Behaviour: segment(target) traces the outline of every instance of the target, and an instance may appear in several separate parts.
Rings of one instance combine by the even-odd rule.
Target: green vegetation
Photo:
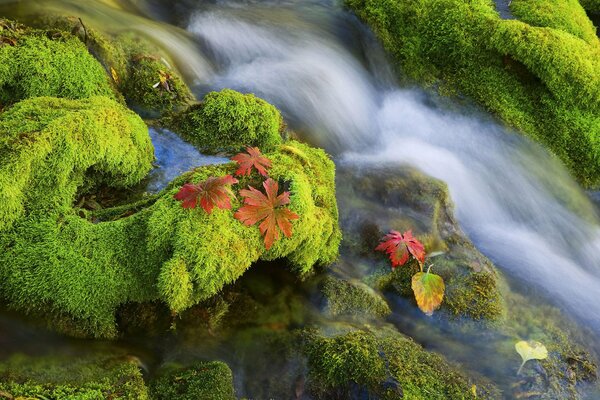
[[[288,184],[291,192],[290,206],[301,218],[294,222],[294,236],[277,241],[268,252],[264,247],[258,227],[246,227],[234,218],[232,210],[215,210],[209,215],[200,209],[184,209],[173,196],[184,182],[200,182],[211,176],[223,176],[234,172],[234,163],[199,168],[180,177],[161,193],[136,204],[93,212],[72,207],[79,190],[100,182],[114,186],[133,184],[140,180],[150,168],[152,149],[146,129],[140,119],[111,100],[100,98],[76,101],[38,98],[22,102],[0,115],[0,129],[9,133],[2,138],[0,153],[2,236],[0,240],[0,287],[2,295],[10,307],[36,314],[50,312],[56,316],[57,328],[71,329],[70,334],[110,337],[116,335],[114,314],[117,307],[123,303],[162,300],[174,311],[178,312],[215,294],[226,284],[234,281],[255,261],[286,257],[301,275],[309,273],[314,264],[327,264],[336,259],[340,240],[334,182],[334,165],[323,151],[295,142],[289,142],[277,151],[267,155],[273,164],[270,173],[272,178]],[[254,178],[246,176],[241,183],[244,188]],[[18,181],[14,182],[14,171],[20,171]],[[66,317],[74,321],[74,325],[64,322]],[[236,199],[234,209],[240,205]]]
[[[322,290],[327,300],[326,311],[333,316],[346,316],[359,317],[364,316],[372,318],[384,318],[391,313],[389,306],[383,297],[365,284],[358,282],[352,282],[330,277],[326,277]]]
[[[186,110],[164,121],[166,125],[177,132],[188,141],[204,151],[219,151],[236,152],[247,146],[257,146],[264,152],[271,151],[282,142],[283,119],[277,109],[265,101],[250,94],[243,94],[229,89],[225,89],[219,92],[212,92],[206,95],[201,103],[190,107]]]
[[[235,400],[232,373],[226,363],[214,361],[213,362],[201,362],[187,368],[172,366],[161,372],[161,376],[152,383],[151,390],[153,397],[157,400],[169,400],[173,399],[188,400],[195,400],[199,399],[212,400]]]
[[[74,357],[58,356],[29,357],[22,355],[15,355],[0,364],[0,398],[52,399],[92,400],[115,399],[143,400],[149,398],[138,364],[133,357],[111,357],[104,355],[98,354]]]
[[[112,89],[108,77],[102,67],[88,52],[86,48],[79,40],[67,33],[62,33],[54,37],[47,35],[42,31],[29,30],[13,25],[14,30],[6,29],[2,31],[4,43],[0,47],[0,104],[4,106],[30,97],[49,96],[74,99],[79,99],[94,96],[106,96],[114,99],[119,97]]]
[[[439,84],[442,92],[461,93],[473,98],[511,125],[543,143],[562,159],[582,184],[589,187],[598,187],[600,183],[600,70],[600,41],[594,37],[593,27],[575,0],[557,6],[555,2],[514,0],[514,13],[523,20],[501,20],[491,1],[429,0],[417,2],[402,2],[395,0],[347,0],[346,4],[373,28],[404,74],[410,79],[430,85]]]
[[[500,398],[498,390],[489,384],[477,384],[473,393],[473,382],[449,364],[441,356],[426,351],[411,340],[392,330],[384,329],[375,332],[352,330],[346,333],[331,337],[326,337],[313,332],[307,335],[305,349],[308,358],[309,376],[313,390],[324,392],[322,397],[327,398],[327,393],[345,393],[347,397],[353,385],[367,389],[370,394],[374,394],[383,399],[467,399],[484,398],[489,399]]]

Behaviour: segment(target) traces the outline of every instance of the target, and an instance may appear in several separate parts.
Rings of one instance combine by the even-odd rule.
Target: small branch
[[[78,18],[80,23],[84,30],[84,41],[87,46],[88,40],[88,36],[86,27],[83,22],[81,18],[79,16]]]

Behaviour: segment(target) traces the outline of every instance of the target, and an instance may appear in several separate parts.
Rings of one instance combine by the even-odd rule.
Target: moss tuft
[[[162,371],[161,376],[151,383],[151,393],[156,400],[169,400],[173,399],[188,400],[195,400],[199,399],[212,400],[234,400],[233,376],[229,367],[223,362],[214,361],[212,362],[201,362],[186,368],[171,366]]]
[[[104,355],[90,355],[74,357],[56,356],[30,357],[22,355],[15,355],[0,364],[0,397],[6,398],[65,399],[82,400],[123,399],[138,400],[149,399],[148,394],[137,360],[132,357],[108,357]]]
[[[225,89],[219,92],[211,92],[204,97],[203,102],[188,109],[164,122],[171,128],[178,132],[188,141],[203,151],[216,152],[222,151],[229,152],[235,152],[247,146],[255,146],[260,148],[264,151],[271,151],[282,143],[281,131],[283,126],[283,120],[278,110],[267,102],[250,94],[243,94],[229,89]]]
[[[85,46],[76,38],[64,33],[55,38],[49,37],[42,31],[27,31],[27,33],[19,32],[13,34],[14,45],[4,43],[0,48],[0,103],[4,105],[11,104],[32,97],[48,96],[75,99],[79,99],[95,96],[117,97],[103,68],[88,52]]]
[[[389,315],[391,311],[385,299],[371,288],[363,283],[351,282],[327,276],[322,291],[327,300],[326,310],[330,315],[335,316],[367,317],[374,318],[384,318]]]

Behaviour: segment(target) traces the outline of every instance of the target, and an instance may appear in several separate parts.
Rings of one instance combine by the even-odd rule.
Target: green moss
[[[70,210],[78,190],[91,185],[92,175],[95,182],[104,181],[115,187],[124,187],[134,184],[144,177],[150,169],[153,158],[153,149],[146,126],[139,117],[114,101],[102,96],[83,100],[71,100],[51,98],[36,98],[22,101],[0,115],[0,216],[0,232],[10,228],[17,220],[26,216],[39,215],[58,210],[62,212]]]
[[[111,357],[104,355],[90,355],[74,357],[58,356],[29,357],[22,355],[15,355],[0,364],[0,396],[11,398],[42,398],[84,400],[101,399],[105,398],[140,400],[149,398],[138,364],[134,358],[124,357]]]
[[[169,400],[173,399],[190,400],[204,399],[209,400],[231,400],[235,399],[232,373],[228,366],[222,362],[212,361],[214,362],[201,362],[187,368],[176,367],[172,366],[163,371],[161,376],[152,383],[151,390],[153,397],[157,400]]]
[[[384,318],[391,313],[391,311],[385,299],[368,286],[364,284],[360,283],[351,282],[336,278],[328,277],[325,281],[322,291],[327,300],[326,311],[333,316],[352,316],[356,317],[365,316],[372,318]]]
[[[313,333],[309,335],[305,346],[308,359],[309,375],[313,389],[318,391],[321,399],[333,393],[349,396],[356,387],[365,389],[369,395],[375,395],[383,399],[451,399],[500,398],[498,390],[490,384],[472,381],[448,363],[439,355],[425,351],[417,344],[393,330],[381,329],[374,333],[366,331],[354,331],[331,337],[327,337]],[[474,383],[477,394],[473,392]]]
[[[514,1],[514,12],[524,20],[500,20],[492,1],[428,0],[413,2],[401,2],[393,0],[347,0],[346,4],[373,28],[404,74],[411,80],[416,80],[429,85],[440,83],[444,92],[459,92],[473,98],[507,122],[544,144],[562,159],[582,184],[592,187],[600,185],[600,43],[594,36],[592,25],[576,2],[562,2],[560,6],[550,1]]]
[[[168,126],[178,132],[187,140],[202,150],[213,152],[220,151],[235,152],[246,146],[255,146],[260,148],[264,151],[271,151],[278,145],[282,143],[281,132],[283,125],[283,120],[278,110],[267,102],[250,94],[243,94],[229,89],[225,89],[219,92],[211,92],[205,96],[202,103],[190,107],[185,111],[165,121]]]
[[[2,105],[11,104],[30,97],[49,96],[74,99],[78,99],[96,96],[118,97],[111,87],[109,79],[102,67],[88,52],[84,45],[76,38],[64,33],[52,39],[40,31],[29,31],[9,33],[15,45],[7,44],[0,46],[0,101]]]
[[[234,281],[259,259],[270,260],[285,257],[301,276],[310,273],[314,264],[329,264],[337,257],[340,238],[334,182],[334,165],[323,151],[295,142],[267,155],[273,163],[269,176],[288,185],[291,192],[290,208],[301,217],[293,223],[294,235],[278,242],[267,252],[257,226],[246,227],[233,217],[234,210],[216,210],[208,216],[201,208],[186,210],[173,197],[183,183],[233,173],[236,167],[233,163],[199,168],[180,177],[160,194],[129,206],[92,212],[71,208],[78,188],[87,180],[91,185],[100,181],[113,186],[128,185],[139,181],[149,168],[152,155],[148,134],[140,119],[111,101],[103,98],[75,101],[40,98],[22,102],[0,115],[0,130],[10,133],[1,138],[0,159],[3,233],[0,237],[0,293],[11,307],[37,315],[41,312],[70,317],[78,328],[77,334],[107,337],[115,336],[115,311],[122,303],[161,300],[173,311],[178,312],[214,295],[226,284]],[[257,185],[252,177],[243,179],[240,188],[250,183]],[[19,179],[14,183],[15,170]],[[234,209],[240,205],[236,199]]]
[[[580,0],[580,3],[583,8],[588,12],[592,14],[600,14],[600,0]]]

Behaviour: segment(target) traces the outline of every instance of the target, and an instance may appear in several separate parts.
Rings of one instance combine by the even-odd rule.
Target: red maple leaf
[[[288,238],[292,236],[292,226],[291,221],[300,217],[285,206],[290,202],[290,192],[286,191],[279,195],[277,195],[279,188],[277,182],[269,177],[263,184],[266,195],[253,187],[249,186],[249,189],[240,190],[240,195],[244,197],[244,206],[237,211],[234,216],[248,227],[260,222],[259,228],[261,233],[264,237],[264,242],[267,250],[271,248],[272,244],[280,238],[279,230]]]
[[[234,173],[239,176],[244,175],[250,175],[251,173],[252,167],[256,168],[259,174],[264,176],[268,176],[267,169],[271,167],[271,161],[262,155],[258,147],[246,147],[246,153],[240,153],[231,158],[231,160],[236,161],[239,165],[239,169]]]
[[[409,252],[420,264],[424,263],[425,257],[425,252],[423,244],[414,237],[410,229],[403,234],[397,231],[393,230],[383,238],[381,243],[374,249],[378,251],[383,251],[387,253],[392,263],[392,268],[403,265],[409,260]]]
[[[229,186],[238,182],[235,178],[230,175],[221,177],[210,177],[204,181],[196,184],[188,183],[182,186],[178,192],[174,195],[174,199],[182,201],[182,208],[195,208],[199,201],[202,208],[210,215],[215,205],[221,209],[231,209],[230,196],[236,197]]]

